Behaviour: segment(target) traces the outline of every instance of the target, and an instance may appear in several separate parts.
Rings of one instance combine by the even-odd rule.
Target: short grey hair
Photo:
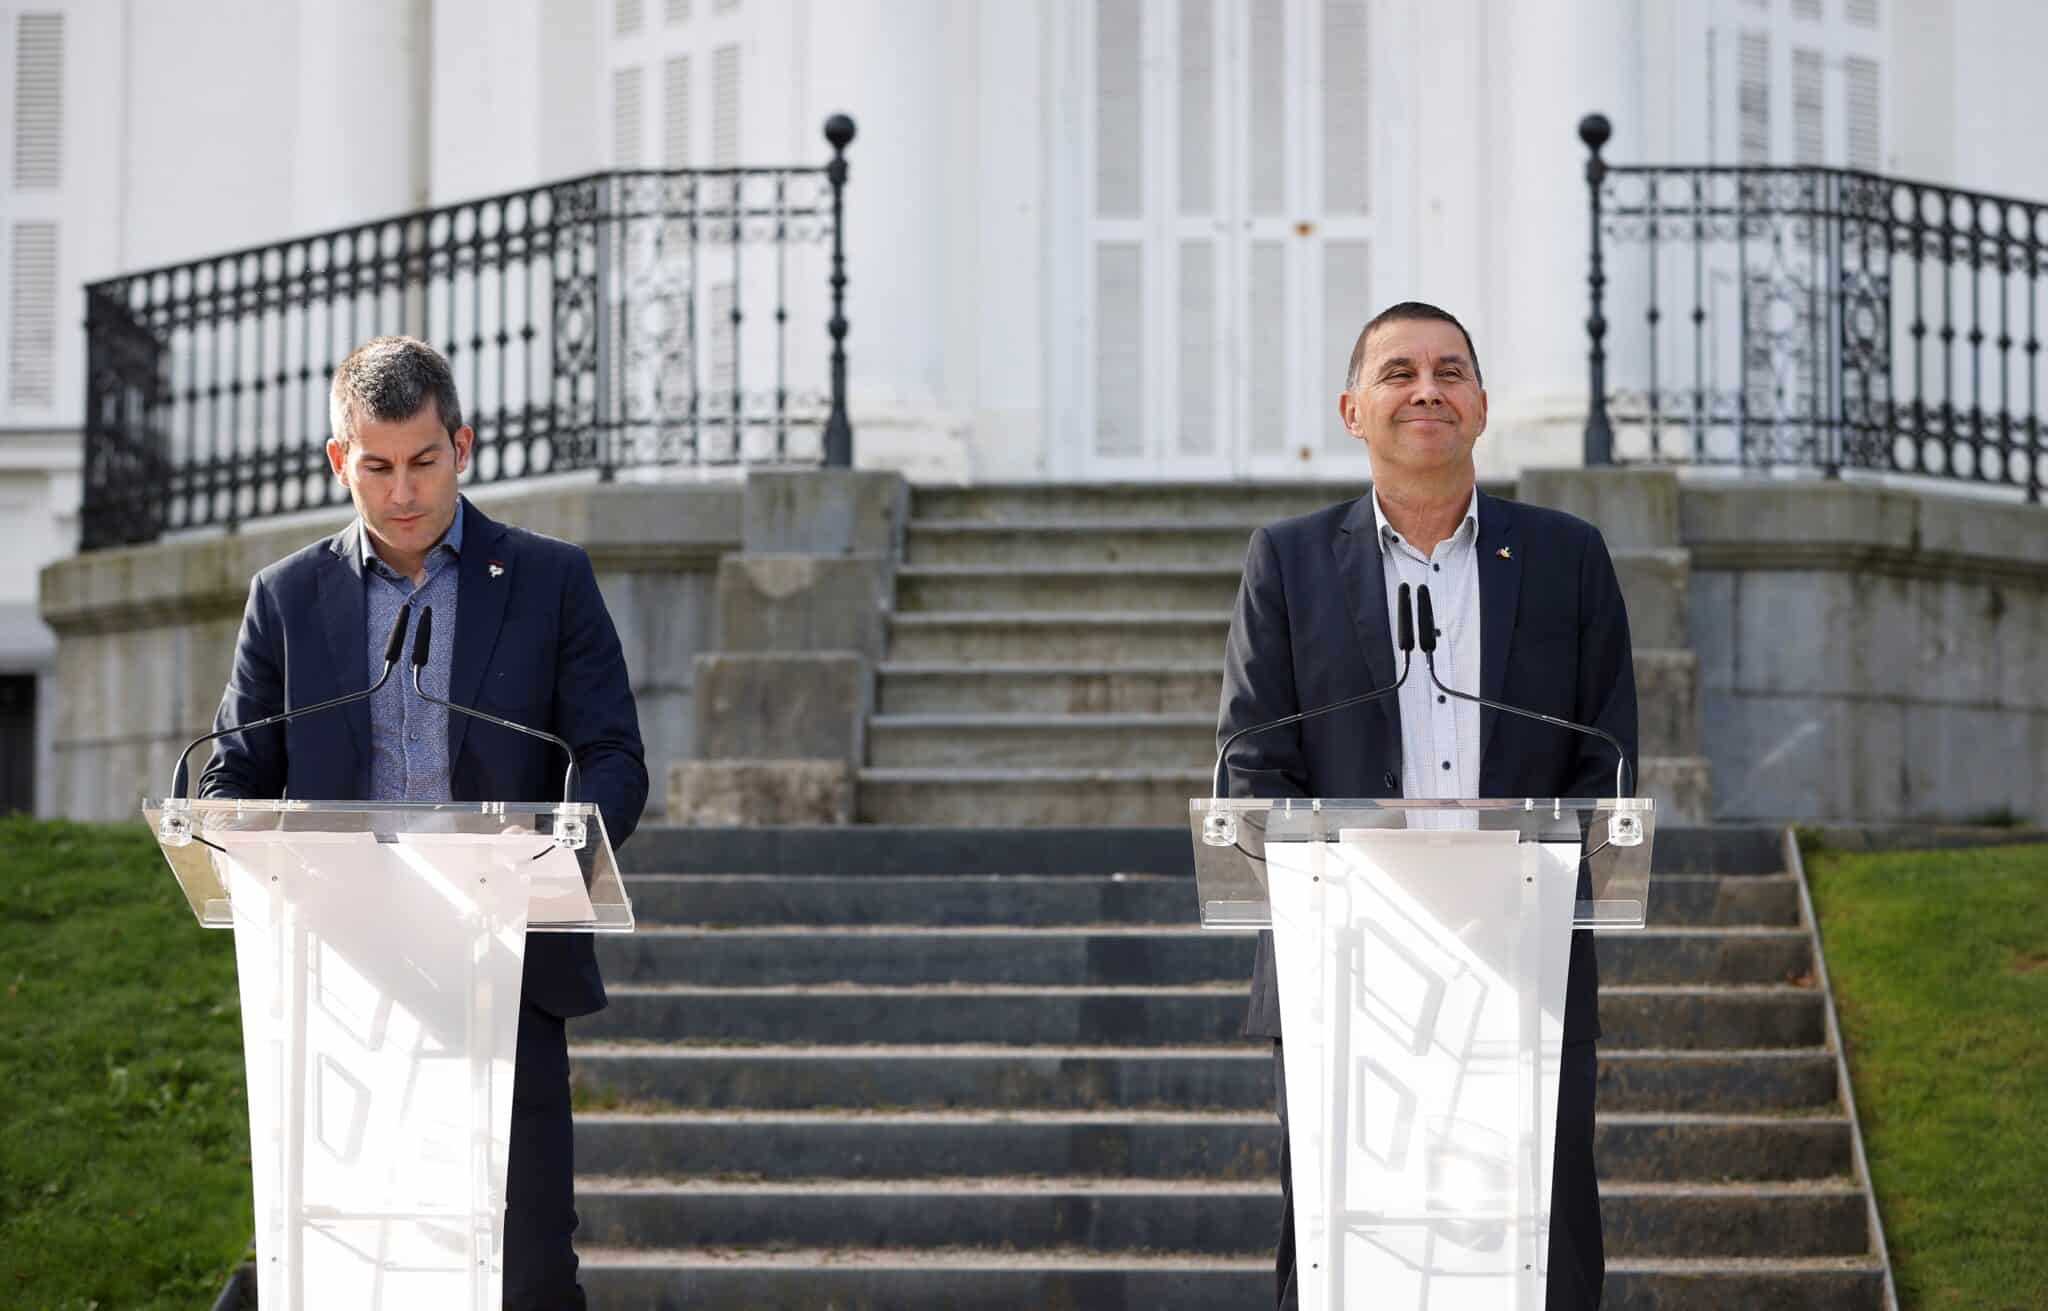
[[[431,402],[451,440],[464,423],[451,367],[445,356],[425,341],[408,336],[380,336],[361,344],[334,371],[330,394],[331,436],[345,446],[351,442],[358,424],[364,421],[395,422],[412,418]]]

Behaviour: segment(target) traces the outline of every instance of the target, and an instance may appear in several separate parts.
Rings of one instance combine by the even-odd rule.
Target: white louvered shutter
[[[664,64],[663,89],[663,132],[662,167],[669,169],[688,168],[692,157],[690,134],[691,61],[689,55],[671,56]]]
[[[614,166],[629,169],[642,167],[645,162],[644,141],[644,86],[645,70],[637,65],[615,69],[612,76],[612,129],[611,156]]]
[[[59,399],[60,331],[66,327],[60,311],[63,193],[66,180],[64,99],[66,47],[65,14],[45,12],[12,12],[7,19],[8,70],[12,136],[5,223],[0,232],[6,250],[0,256],[0,301],[6,317],[0,328],[5,384],[0,400],[21,422],[46,422]]]

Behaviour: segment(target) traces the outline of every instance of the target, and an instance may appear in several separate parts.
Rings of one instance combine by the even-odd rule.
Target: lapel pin
[[[1498,557],[1504,559],[1512,559],[1511,551],[1509,547],[1503,546],[1496,551]]]
[[[488,562],[488,573],[494,579],[502,576],[505,572],[503,564],[495,559]]]

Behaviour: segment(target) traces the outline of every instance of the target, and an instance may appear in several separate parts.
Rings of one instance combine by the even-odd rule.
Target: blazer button
[[[1383,786],[1388,789],[1394,789],[1399,785],[1396,776],[1390,772],[1383,775]]]

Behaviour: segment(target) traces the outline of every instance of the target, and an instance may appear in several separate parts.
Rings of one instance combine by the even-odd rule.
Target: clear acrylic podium
[[[457,1308],[494,1311],[502,1304],[504,1198],[525,938],[528,931],[631,932],[634,920],[600,816],[590,804],[465,804],[151,800],[143,810],[200,925],[234,929],[248,1088],[259,1303],[268,1310]]]
[[[1450,1311],[1540,1311],[1544,1304],[1557,1093],[1572,929],[1642,929],[1648,900],[1654,812],[1650,800],[1194,800],[1189,803],[1202,926],[1216,930],[1273,929],[1283,1027],[1300,1307],[1312,1311],[1370,1305]]]

